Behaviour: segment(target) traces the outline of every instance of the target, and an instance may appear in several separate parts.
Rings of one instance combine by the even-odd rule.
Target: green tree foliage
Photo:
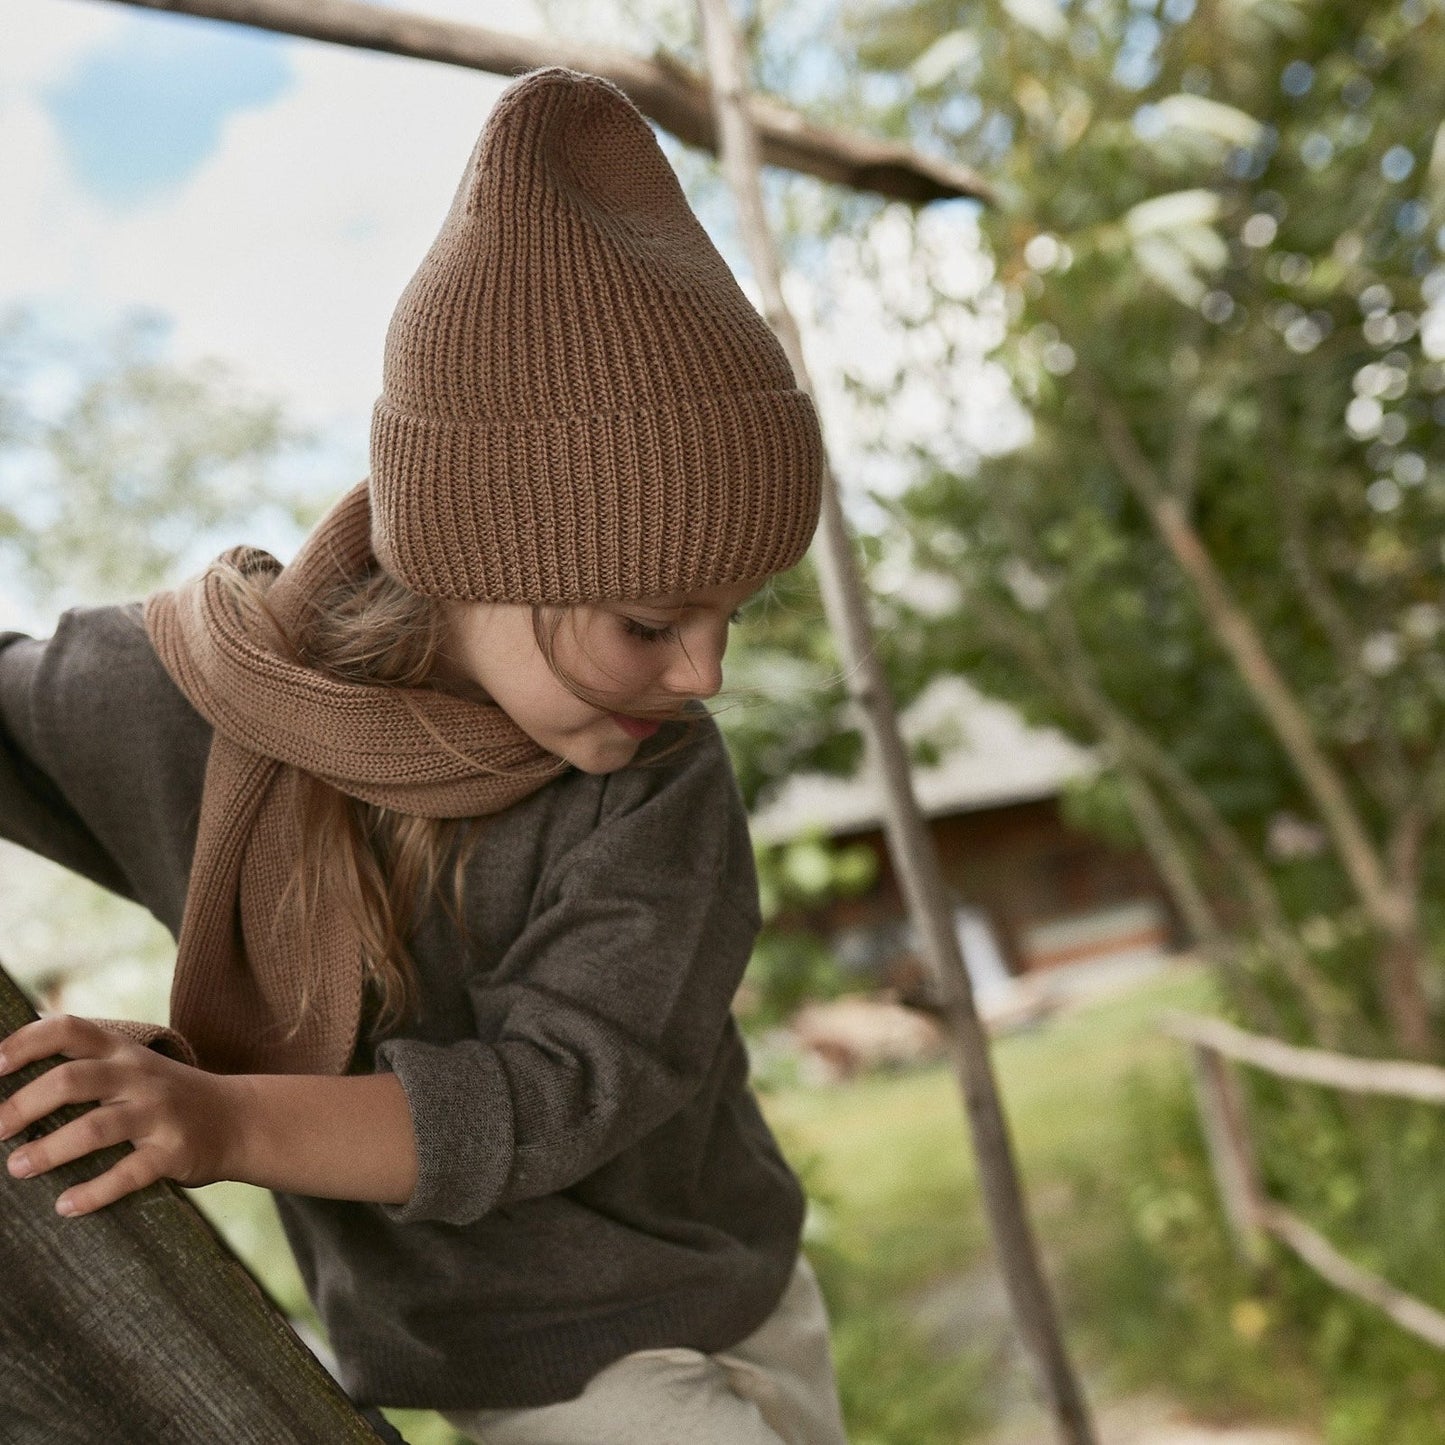
[[[22,313],[0,322],[0,556],[7,589],[33,602],[77,604],[128,599],[175,578],[178,567],[204,565],[208,549],[232,544],[270,508],[294,528],[310,516],[299,487],[282,481],[277,463],[298,451],[307,438],[285,418],[278,403],[248,396],[223,365],[210,362],[181,367],[166,358],[164,328],[153,318],[135,315],[95,342],[56,335]]]
[[[748,984],[739,1007],[746,1023],[753,1027],[779,1024],[810,999],[831,998],[847,991],[850,983],[817,920],[820,911],[834,899],[851,897],[866,891],[877,880],[877,857],[866,844],[834,845],[819,831],[784,843],[756,846],[763,929],[748,968]]]
[[[18,311],[0,320],[0,588],[4,606],[18,613],[0,621],[41,631],[43,617],[67,606],[131,600],[203,564],[217,551],[253,537],[252,528],[266,521],[296,533],[310,517],[304,488],[288,477],[286,463],[299,457],[306,437],[286,420],[278,403],[249,396],[219,363],[181,366],[168,358],[164,329],[156,319],[136,315],[102,336],[61,333]],[[74,1011],[165,1020],[165,971],[173,949],[162,928],[138,907],[37,859],[7,855],[0,869],[0,919],[6,963],[49,1004],[60,998]]]
[[[826,628],[812,560],[806,559],[792,572],[771,582],[748,608],[726,660],[725,693],[713,706],[729,744],[745,801],[752,807],[802,762],[817,770],[847,774],[857,770],[862,741],[843,716],[845,696],[835,642]]]
[[[1395,887],[1438,936],[1445,778],[1441,520],[1445,518],[1445,338],[1441,313],[1445,159],[1438,107],[1420,104],[1445,65],[1445,17],[1420,1],[1368,7],[1296,3],[965,3],[925,0],[884,10],[855,8],[849,32],[860,66],[894,82],[895,94],[875,121],[979,166],[1000,189],[1000,204],[980,219],[995,283],[963,304],[936,290],[933,305],[895,319],[920,335],[965,305],[983,325],[995,305],[1008,320],[997,355],[1030,419],[1025,445],[962,467],[938,443],[913,446],[914,481],[897,508],[906,570],[944,584],[947,604],[894,602],[905,676],[960,666],[1026,712],[1106,747],[1117,767],[1100,781],[1099,811],[1117,817],[1121,769],[1159,806],[1160,838],[1202,886],[1224,930],[1253,936],[1263,925],[1219,843],[1231,836],[1296,931],[1320,943],[1309,965],[1352,993],[1359,1013],[1378,1018],[1380,960],[1345,959],[1335,944],[1369,915],[1302,776],[1158,519],[1168,509],[1257,634]],[[860,398],[884,415],[921,372],[959,414],[970,382],[945,348],[885,385],[859,383]],[[921,255],[923,223],[893,208],[886,221]]]
[[[1301,0],[1143,0],[1130,4],[921,0],[882,9],[853,6],[846,35],[860,70],[880,77],[871,123],[975,164],[999,186],[1000,204],[978,218],[993,280],[974,295],[894,305],[895,325],[918,339],[961,310],[1000,336],[993,356],[1028,415],[1023,444],[959,460],[956,444],[979,371],[917,344],[897,378],[857,377],[884,446],[903,390],[923,378],[951,409],[940,440],[910,445],[911,476],[882,549],[893,632],[896,676],[960,667],[1029,714],[1097,745],[1112,765],[1074,804],[1115,828],[1124,818],[1202,901],[1233,1008],[1254,1024],[1362,1052],[1398,1050],[1389,931],[1366,903],[1292,746],[1269,720],[1230,619],[1258,639],[1395,892],[1416,909],[1425,1000],[1440,999],[1442,754],[1445,473],[1445,146],[1438,77],[1445,72],[1445,15],[1438,4],[1329,5]],[[1276,1359],[1297,1321],[1307,1368],[1323,1381],[1330,1441],[1424,1441],[1442,1438],[1438,1360],[1302,1269],[1281,1269],[1273,1294],[1235,1316],[1220,1308],[1222,1267],[1200,1252],[1209,1189],[1187,1100],[1174,1100],[1168,1134],[1140,1108],[1140,1157],[1126,1166],[1142,1258],[1101,1260],[1087,1287],[1121,1325],[1113,1342],[1136,1377],[1227,1394],[1243,1362]],[[1253,1110],[1268,1186],[1363,1263],[1438,1305],[1442,1277],[1431,1252],[1442,1126],[1439,1111],[1349,1102],[1316,1091],[1260,1084]],[[938,264],[927,220],[890,207],[871,220],[892,248],[874,272],[881,295],[901,265]],[[1196,1371],[1193,1387],[1166,1356]]]

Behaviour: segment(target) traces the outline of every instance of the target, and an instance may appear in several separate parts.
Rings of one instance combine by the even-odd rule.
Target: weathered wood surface
[[[31,1179],[13,1179],[2,1165],[17,1146],[84,1112],[70,1107],[2,1144],[0,1173],[0,1443],[18,1445],[324,1445],[380,1440],[241,1264],[177,1187],[163,1181],[86,1217],[65,1220],[53,1208],[64,1189],[109,1167],[129,1146],[120,1146]],[[0,1037],[36,1017],[24,995],[0,968]],[[56,1061],[47,1061],[0,1080],[0,1096],[7,1097]]]

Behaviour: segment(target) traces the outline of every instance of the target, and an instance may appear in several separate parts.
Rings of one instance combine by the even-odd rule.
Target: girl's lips
[[[640,739],[645,739],[653,735],[661,725],[659,721],[639,719],[616,713],[612,713],[608,716],[625,732],[630,736]]]

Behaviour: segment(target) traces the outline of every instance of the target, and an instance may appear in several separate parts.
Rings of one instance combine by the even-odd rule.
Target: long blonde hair
[[[301,842],[294,868],[277,906],[274,926],[301,939],[304,972],[302,1008],[291,1029],[297,1031],[310,1004],[317,963],[313,955],[314,923],[322,896],[335,900],[357,923],[375,1036],[391,1031],[410,1017],[417,1003],[418,981],[409,939],[426,905],[435,897],[465,939],[465,876],[486,818],[442,819],[410,815],[353,798],[311,774],[297,770],[294,796]],[[210,569],[231,589],[242,613],[265,618],[284,657],[347,682],[399,688],[434,687],[462,693],[445,678],[443,645],[447,635],[442,602],[412,592],[376,565],[314,597],[296,637],[283,627],[265,599],[271,577],[248,574],[222,559]],[[605,708],[607,699],[572,676],[557,660],[556,635],[569,609],[533,606],[531,623],[539,648],[551,671],[575,696]],[[688,724],[675,743],[653,753],[643,765],[654,766],[692,740],[698,720],[673,712]]]

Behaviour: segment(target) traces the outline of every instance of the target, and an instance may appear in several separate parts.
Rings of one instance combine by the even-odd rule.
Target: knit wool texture
[[[455,818],[494,814],[533,792],[566,768],[565,761],[541,748],[501,708],[426,688],[406,689],[345,683],[289,660],[277,651],[274,631],[263,617],[244,612],[213,568],[182,587],[148,597],[143,614],[150,641],[173,681],[214,730],[171,995],[171,1023],[200,1065],[213,1072],[344,1073],[356,1043],[363,993],[361,942],[353,920],[327,895],[317,898],[312,971],[306,972],[299,938],[276,926],[277,908],[298,858],[300,838],[293,797],[297,770],[305,770],[352,797],[422,817]],[[347,493],[317,526],[289,567],[256,548],[234,548],[222,557],[248,574],[272,577],[265,599],[277,620],[294,638],[310,599],[340,576],[355,576],[371,562],[369,490],[364,482]],[[187,1054],[174,1038],[160,1037],[173,1052]],[[130,1035],[153,1043],[153,1029]]]
[[[797,563],[809,545],[820,510],[823,452],[817,416],[775,336],[747,299],[692,211],[646,120],[619,88],[601,78],[554,66],[530,73],[502,94],[482,131],[438,238],[399,301],[386,338],[383,394],[375,405],[371,442],[375,551],[384,566],[414,591],[443,598],[557,605],[665,594],[765,577]]]

